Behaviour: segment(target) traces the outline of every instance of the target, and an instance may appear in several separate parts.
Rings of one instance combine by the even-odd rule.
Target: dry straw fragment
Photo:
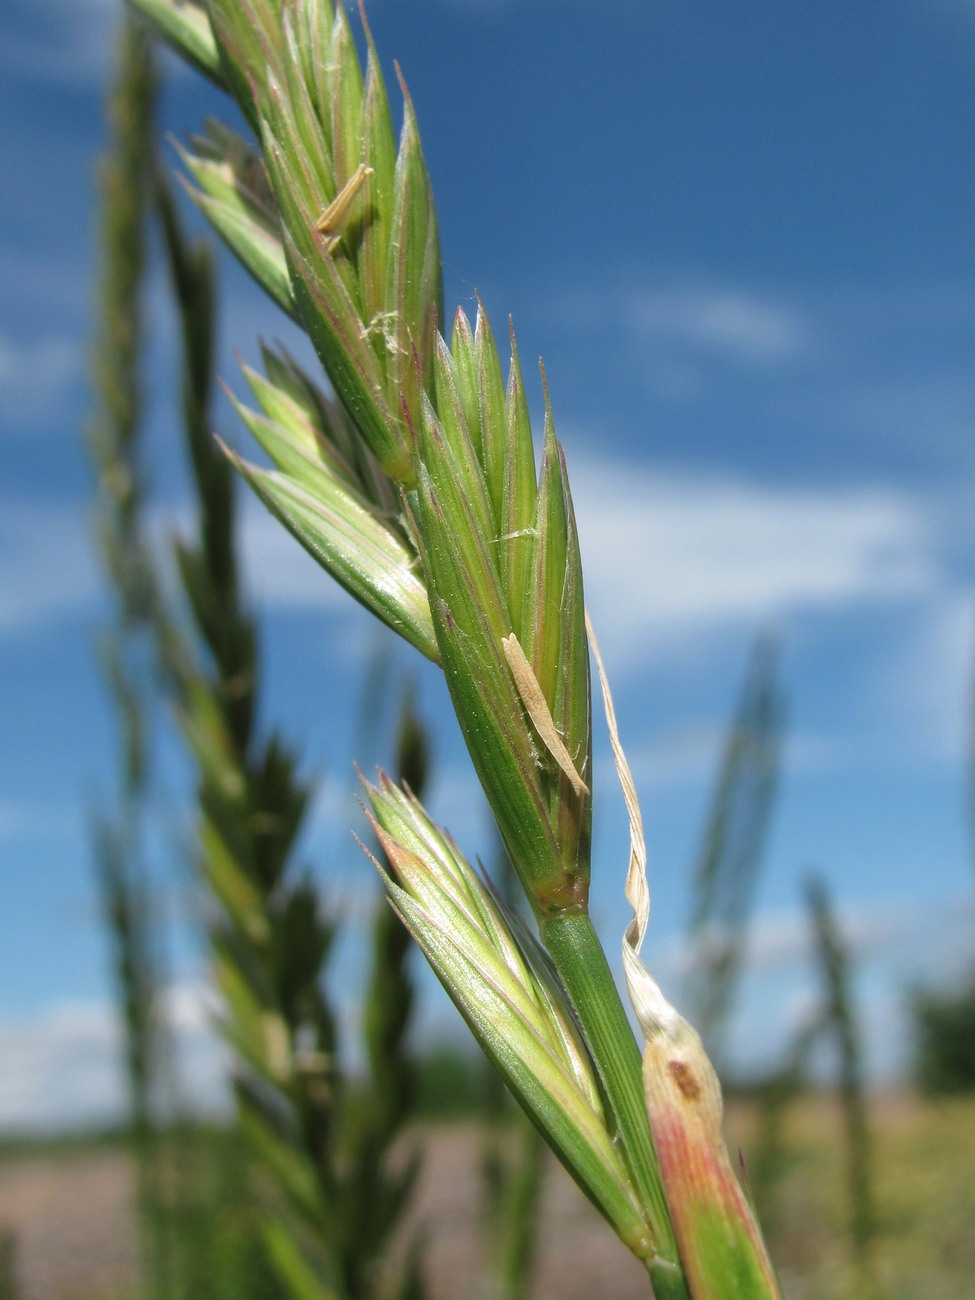
[[[360,163],[332,201],[327,205],[315,223],[315,230],[327,237],[326,251],[331,252],[338,243],[350,223],[352,213],[357,197],[374,169],[365,163]]]
[[[502,638],[502,646],[520,698],[539,736],[552,756],[569,780],[577,797],[589,794],[589,789],[576,769],[572,759],[559,733],[538,680],[516,636],[512,634]]]

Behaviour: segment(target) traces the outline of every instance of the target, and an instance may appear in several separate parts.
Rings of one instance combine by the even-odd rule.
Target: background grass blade
[[[142,319],[147,217],[152,201],[154,162],[155,61],[148,37],[137,20],[125,14],[117,32],[117,69],[109,103],[110,142],[101,167],[101,280],[92,374],[96,401],[88,432],[88,447],[98,475],[96,530],[103,567],[112,587],[112,620],[101,636],[101,658],[118,725],[118,788],[113,809],[93,812],[93,850],[102,906],[114,949],[115,977],[124,1036],[124,1054],[136,1172],[143,1275],[150,1294],[163,1300],[173,1295],[175,1265],[172,1218],[163,1183],[160,1069],[166,1046],[161,1011],[163,980],[154,893],[149,881],[148,845],[152,734],[156,712],[153,689],[154,623],[158,602],[157,577],[147,535],[142,437],[144,419],[141,381]]]
[[[726,746],[694,876],[692,913],[687,935],[695,961],[687,987],[691,1017],[712,1057],[720,1061],[722,1041],[745,954],[748,922],[761,869],[777,782],[784,708],[776,677],[777,645],[767,634],[755,642]]]

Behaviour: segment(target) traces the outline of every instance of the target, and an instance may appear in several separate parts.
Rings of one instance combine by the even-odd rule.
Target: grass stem
[[[540,937],[556,966],[590,1047],[608,1102],[617,1124],[617,1140],[647,1213],[647,1251],[634,1250],[643,1257],[652,1276],[657,1300],[685,1300],[688,1294],[679,1268],[678,1255],[652,1140],[643,1092],[640,1053],[604,951],[588,912],[566,913],[541,922]]]

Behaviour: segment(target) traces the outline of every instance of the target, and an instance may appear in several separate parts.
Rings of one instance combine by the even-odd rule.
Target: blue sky
[[[754,634],[771,625],[781,637],[790,731],[758,907],[751,968],[736,1020],[742,1052],[773,1054],[813,997],[800,885],[810,867],[824,871],[859,957],[858,987],[875,1074],[888,1076],[904,1058],[903,990],[918,978],[949,979],[975,954],[975,913],[965,797],[975,546],[975,185],[967,127],[975,107],[975,7],[963,0],[796,0],[795,4],[544,0],[373,0],[369,13],[382,56],[401,62],[416,105],[440,218],[449,307],[483,297],[498,331],[513,312],[523,363],[543,353],[577,502],[590,601],[645,808],[655,905],[646,956],[677,992],[692,864],[727,724]],[[0,1047],[0,1122],[102,1112],[113,1100],[110,988],[84,824],[93,797],[111,785],[112,725],[91,652],[104,601],[88,542],[91,481],[81,443],[94,267],[94,169],[103,138],[101,108],[117,6],[109,0],[0,0],[0,139],[8,182],[0,194],[0,718]],[[375,650],[371,624],[250,504],[244,514],[251,586],[264,620],[268,719],[280,720],[324,780],[304,850],[328,890],[342,897],[350,922],[337,969],[353,1016],[358,926],[374,882],[348,842],[351,758],[369,765],[386,752],[381,738],[361,736],[362,658]],[[186,488],[176,449],[172,324],[157,268],[150,287],[150,463],[159,531],[185,515]],[[435,675],[419,670],[420,702],[436,725],[434,808],[472,854],[491,843]],[[594,909],[613,952],[624,923],[625,819],[601,741]],[[213,1071],[184,883],[171,886],[173,1005],[200,1080]],[[293,337],[236,268],[224,265],[221,373],[235,386],[237,352],[253,357],[258,335]],[[186,820],[185,773],[164,745],[155,867],[171,882]],[[184,135],[221,101],[169,62],[161,125]],[[447,1026],[450,1011],[430,996],[423,1016],[432,1032]],[[244,443],[226,405],[214,423]]]

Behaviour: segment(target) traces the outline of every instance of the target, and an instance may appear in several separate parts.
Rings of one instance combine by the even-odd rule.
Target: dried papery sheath
[[[635,913],[623,938],[623,958],[629,995],[644,1036],[643,1073],[645,1099],[681,1260],[693,1300],[728,1300],[732,1297],[779,1299],[781,1294],[750,1206],[733,1172],[722,1134],[722,1103],[719,1081],[696,1032],[671,1005],[639,957],[648,924],[650,904],[642,817],[632,776],[620,742],[613,703],[600,653],[587,615],[587,630],[600,680],[611,743],[630,822],[630,855],[625,894]]]

